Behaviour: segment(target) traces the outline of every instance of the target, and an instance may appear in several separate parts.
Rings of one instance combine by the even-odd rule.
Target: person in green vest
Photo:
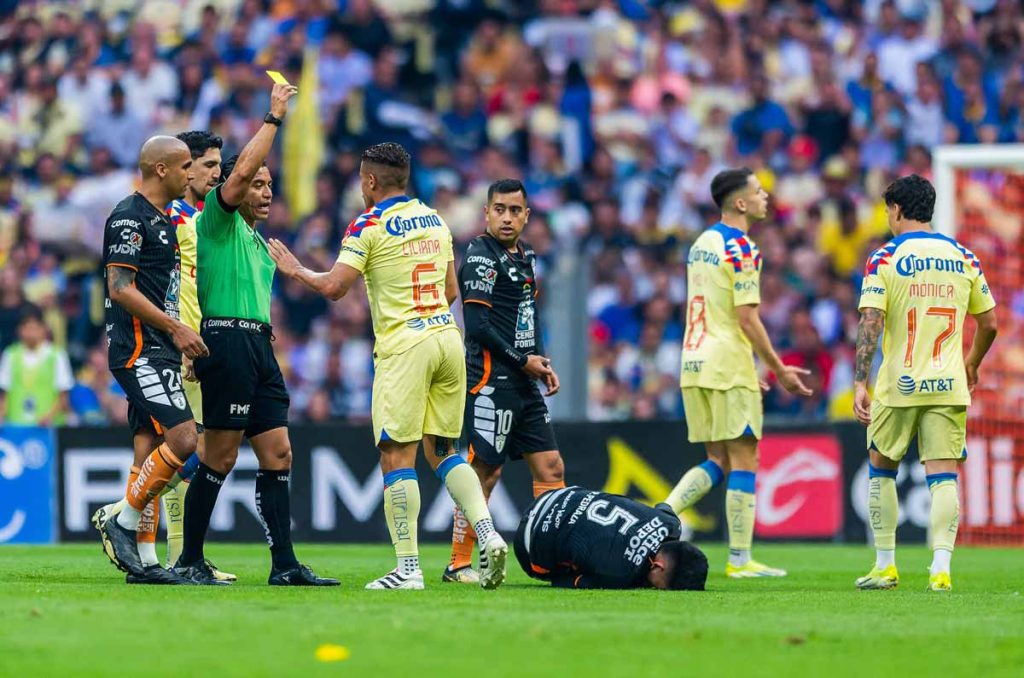
[[[0,424],[49,426],[63,424],[68,407],[68,394],[75,383],[67,353],[50,343],[41,310],[28,304],[20,314],[17,329],[18,341],[8,347],[0,357]]]

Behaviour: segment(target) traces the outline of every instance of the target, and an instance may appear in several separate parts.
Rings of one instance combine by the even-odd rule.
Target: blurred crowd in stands
[[[563,256],[579,257],[588,264],[588,419],[680,417],[679,360],[686,302],[685,261],[688,244],[718,217],[708,192],[712,175],[727,166],[750,165],[773,196],[772,215],[751,233],[764,254],[762,317],[785,362],[811,368],[815,397],[797,401],[774,388],[765,398],[769,416],[822,420],[851,417],[852,364],[861,269],[868,252],[888,236],[881,190],[898,174],[931,174],[931,149],[940,144],[1024,142],[1024,12],[1012,0],[291,0],[87,0],[80,2],[0,2],[0,350],[15,341],[25,303],[40,309],[55,346],[66,352],[74,373],[67,420],[87,424],[124,421],[124,404],[106,368],[100,261],[103,223],[113,205],[134,190],[138,147],[153,132],[208,128],[225,139],[225,156],[242,148],[268,111],[269,67],[298,83],[304,59],[315,59],[325,154],[315,181],[315,207],[297,218],[280,181],[264,233],[287,242],[301,259],[324,270],[333,264],[344,228],[362,209],[357,174],[361,147],[382,140],[398,141],[414,151],[413,193],[439,210],[462,247],[479,232],[487,184],[508,175],[524,179],[533,213],[525,235],[549,270]],[[295,420],[367,420],[372,372],[372,338],[365,295],[359,290],[333,305],[279,277],[273,313],[278,354],[290,386]]]

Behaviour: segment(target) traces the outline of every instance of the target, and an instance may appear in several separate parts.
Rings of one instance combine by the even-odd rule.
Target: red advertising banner
[[[757,509],[755,533],[759,537],[782,538],[832,538],[841,532],[843,527],[843,464],[842,451],[837,437],[831,434],[819,433],[815,434],[767,434],[759,445],[760,461],[757,477]]]

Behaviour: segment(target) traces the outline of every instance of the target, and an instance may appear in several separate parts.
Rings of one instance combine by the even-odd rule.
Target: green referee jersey
[[[223,317],[238,318],[270,323],[271,290],[276,266],[270,255],[266,240],[254,229],[247,224],[237,209],[232,210],[223,203],[216,187],[207,194],[202,211],[196,221],[198,238],[197,279],[199,304],[204,318]]]

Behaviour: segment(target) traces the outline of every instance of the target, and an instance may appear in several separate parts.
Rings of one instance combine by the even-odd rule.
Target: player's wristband
[[[276,117],[272,113],[268,112],[265,117],[264,120],[265,123],[279,127],[283,124],[283,119]]]

